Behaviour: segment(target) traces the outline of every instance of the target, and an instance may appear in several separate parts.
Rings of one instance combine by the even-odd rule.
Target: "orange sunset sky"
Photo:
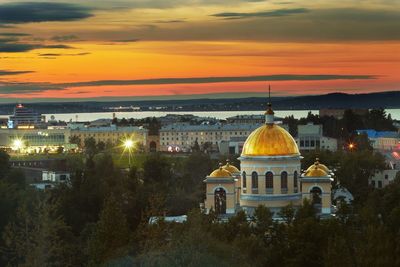
[[[14,1],[0,0],[0,102],[28,101],[141,99],[150,97],[168,99],[201,97],[213,95],[220,97],[231,97],[265,95],[267,84],[272,84],[274,96],[289,96],[309,94],[323,94],[333,92],[358,93],[400,90],[400,1],[394,0],[299,1],[271,0],[126,0]]]

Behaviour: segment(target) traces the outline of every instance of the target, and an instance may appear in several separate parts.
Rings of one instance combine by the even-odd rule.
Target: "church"
[[[224,165],[220,164],[219,168],[213,171],[204,181],[206,185],[206,197],[204,205],[206,212],[213,210],[220,215],[232,215],[242,209],[249,215],[253,214],[255,208],[263,204],[276,214],[284,207],[291,204],[295,207],[302,205],[304,199],[309,199],[320,215],[331,215],[331,192],[332,172],[318,160],[306,170],[302,171],[300,162],[302,158],[295,140],[285,129],[274,123],[274,112],[269,102],[268,109],[265,113],[265,124],[255,130],[246,138],[240,158],[240,170],[228,162]]]

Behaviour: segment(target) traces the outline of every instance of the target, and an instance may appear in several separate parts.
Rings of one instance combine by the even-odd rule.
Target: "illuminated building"
[[[244,144],[240,159],[240,170],[229,166],[221,166],[204,179],[206,186],[206,199],[204,205],[206,212],[213,210],[218,214],[223,216],[235,213],[239,210],[244,210],[247,214],[252,215],[255,209],[260,205],[266,206],[277,216],[282,208],[290,204],[295,208],[299,207],[308,198],[320,215],[331,215],[331,191],[332,173],[325,165],[320,164],[318,160],[303,173],[301,173],[301,156],[297,145],[294,139],[285,129],[274,123],[274,113],[270,105],[265,114],[265,124],[251,132]]]
[[[69,148],[69,143],[70,129],[0,129],[0,148],[4,148],[10,150],[23,153],[37,153],[44,152],[45,150],[50,152],[55,151],[60,147],[67,149]]]
[[[208,150],[218,150],[221,142],[225,141],[229,141],[233,138],[240,137],[246,137],[255,129],[261,125],[257,124],[216,124],[208,125],[210,124],[193,125],[181,123],[177,124],[173,124],[162,127],[159,132],[160,140],[160,151],[190,152],[196,142],[196,140],[202,151],[206,146]]]
[[[128,138],[134,141],[135,144],[139,143],[146,147],[147,141],[148,130],[141,127],[132,127],[134,126],[126,127],[119,127],[115,125],[108,126],[104,127],[85,127],[83,124],[79,127],[75,127],[71,129],[71,136],[76,136],[80,138],[82,148],[84,145],[84,140],[88,138],[92,138],[97,142],[95,143],[101,142],[112,145],[120,145],[122,141]]]
[[[31,109],[26,107],[21,104],[18,104],[14,109],[14,114],[10,116],[8,126],[8,128],[26,129],[30,129],[39,128],[43,126],[45,120],[44,119],[41,114],[35,112]]]

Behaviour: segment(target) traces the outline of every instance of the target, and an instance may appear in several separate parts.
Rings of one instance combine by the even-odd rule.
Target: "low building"
[[[43,171],[42,172],[42,181],[52,182],[57,183],[70,183],[70,173],[65,171],[53,171],[45,170]]]
[[[81,145],[83,148],[85,139],[89,138],[93,138],[97,143],[102,142],[115,146],[121,144],[125,139],[130,139],[136,143],[145,146],[147,145],[147,140],[148,130],[142,127],[128,126],[130,127],[119,127],[115,125],[111,125],[106,127],[88,127],[82,124],[80,126],[75,124],[71,130],[71,136],[75,136],[79,138],[81,142],[80,146]]]
[[[211,125],[209,124],[193,125],[181,123],[177,124],[173,124],[162,127],[159,132],[160,140],[160,151],[173,152],[190,152],[197,142],[201,150],[217,151],[221,142],[225,141],[229,141],[233,138],[237,138],[241,137],[246,138],[252,131],[261,125],[255,124],[215,124]]]
[[[347,109],[320,109],[319,112],[319,117],[325,117],[323,116],[333,117],[337,119],[342,119],[346,110]],[[354,114],[361,115],[365,115],[369,113],[368,109],[351,109],[351,110]]]
[[[376,188],[381,188],[385,187],[394,181],[399,170],[393,169],[388,169],[381,171],[377,171],[370,179],[370,181],[369,181],[372,186]]]
[[[400,135],[398,132],[394,131],[378,131],[371,129],[367,129],[363,130],[357,130],[357,134],[366,134],[368,138],[371,142],[371,144],[374,150],[381,151],[381,152],[386,151],[392,151],[396,149],[399,145],[400,143]]]
[[[265,118],[264,115],[238,115],[230,117],[229,117],[226,119],[228,124],[260,124],[260,125],[264,123],[265,122]]]
[[[327,150],[332,151],[336,151],[338,144],[337,139],[323,136],[323,129],[322,125],[314,125],[313,123],[309,123],[305,125],[298,125],[298,133],[297,138],[295,138],[296,142],[298,146],[301,151]]]
[[[69,129],[24,129],[26,130],[18,129],[0,129],[0,148],[17,152],[26,153],[38,153],[46,151],[51,152],[56,152],[60,147],[67,148],[69,143],[70,131]]]

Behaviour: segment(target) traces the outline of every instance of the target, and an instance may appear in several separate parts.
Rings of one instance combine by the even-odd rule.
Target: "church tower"
[[[317,212],[323,215],[327,215],[331,214],[331,183],[333,180],[332,176],[333,174],[325,165],[320,163],[318,157],[314,164],[309,167],[301,176],[302,191],[302,195],[303,199],[309,199],[317,211]]]
[[[265,124],[253,131],[248,137],[244,144],[242,152],[239,160],[241,161],[240,168],[241,174],[240,205],[247,213],[252,214],[255,208],[259,205],[264,205],[272,211],[276,213],[283,207],[291,203],[295,206],[301,205],[302,198],[299,188],[300,161],[301,157],[296,143],[292,136],[284,129],[274,122],[274,112],[269,98],[268,108],[265,113]]]

